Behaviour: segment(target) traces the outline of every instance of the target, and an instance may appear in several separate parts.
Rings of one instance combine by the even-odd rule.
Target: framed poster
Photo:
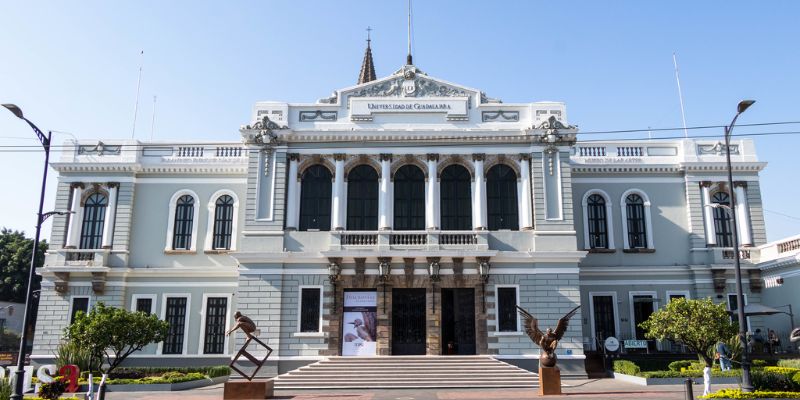
[[[376,356],[377,320],[377,292],[373,290],[344,290],[342,341],[342,356]]]

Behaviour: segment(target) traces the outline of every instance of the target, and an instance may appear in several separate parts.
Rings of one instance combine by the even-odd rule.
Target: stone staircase
[[[538,378],[536,374],[497,360],[489,356],[392,356],[388,357],[332,357],[281,375],[275,378],[275,390],[321,389],[363,389],[418,388],[529,388],[538,387]]]

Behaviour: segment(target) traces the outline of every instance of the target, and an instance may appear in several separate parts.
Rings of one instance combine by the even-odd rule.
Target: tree
[[[19,303],[24,303],[25,301],[33,244],[33,240],[26,238],[23,232],[2,228],[0,232],[0,300]],[[36,268],[42,267],[44,260],[44,253],[48,247],[47,241],[39,242]],[[36,276],[33,289],[37,291],[40,287],[40,277]]]
[[[148,344],[160,342],[166,338],[169,328],[169,323],[161,321],[154,315],[149,315],[142,312],[132,312],[124,309],[106,306],[100,301],[89,313],[78,312],[73,323],[65,329],[66,339],[74,342],[77,346],[88,350],[91,355],[90,365],[97,365],[99,360],[105,357],[106,364],[101,367],[101,371],[105,376],[121,364],[127,356],[142,349]]]
[[[646,330],[645,336],[650,339],[669,340],[682,343],[695,353],[709,368],[713,364],[712,351],[709,355],[709,350],[719,341],[728,339],[737,332],[737,326],[731,322],[724,304],[714,304],[710,298],[702,299],[688,299],[678,298],[670,301],[666,307],[656,311],[645,321],[639,325]]]

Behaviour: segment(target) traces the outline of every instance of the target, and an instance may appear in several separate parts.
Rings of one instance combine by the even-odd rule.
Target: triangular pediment
[[[319,100],[320,103],[337,103],[341,100],[347,102],[347,98],[363,97],[378,98],[420,98],[465,97],[471,99],[479,99],[480,103],[500,103],[500,101],[486,97],[481,91],[435,78],[429,76],[412,65],[406,65],[392,75],[363,84],[337,90],[331,97]]]

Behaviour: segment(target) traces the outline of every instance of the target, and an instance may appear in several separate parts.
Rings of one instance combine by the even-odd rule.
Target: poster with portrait
[[[346,290],[344,294],[342,340],[342,356],[372,356],[376,355],[377,322],[377,292],[373,290],[366,291]]]

